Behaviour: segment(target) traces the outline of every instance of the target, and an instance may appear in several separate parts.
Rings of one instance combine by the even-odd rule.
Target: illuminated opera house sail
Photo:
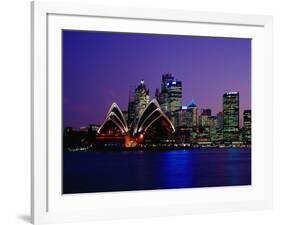
[[[169,118],[163,113],[156,99],[153,99],[145,108],[135,124],[134,124],[129,128],[122,112],[116,103],[112,104],[103,123],[100,127],[97,132],[97,141],[106,145],[111,146],[116,146],[133,147],[140,146],[146,142],[153,141],[153,143],[166,139],[175,132],[175,129]]]
[[[124,117],[122,112],[116,103],[113,103],[110,108],[108,112],[105,120],[96,133],[107,136],[119,134],[125,134],[128,132],[128,128],[127,123]]]

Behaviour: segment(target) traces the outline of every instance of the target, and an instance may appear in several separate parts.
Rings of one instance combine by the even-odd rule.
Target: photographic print
[[[251,39],[245,38],[212,37],[180,35],[92,31],[62,30],[62,60],[63,64],[62,79],[63,118],[62,130],[63,144],[62,148],[63,160],[62,172],[63,178],[63,194],[105,192],[211,187],[251,185]]]

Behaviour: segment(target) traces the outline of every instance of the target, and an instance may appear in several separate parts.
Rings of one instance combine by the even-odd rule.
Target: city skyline
[[[183,92],[182,105],[186,106],[194,99],[200,109],[211,108],[213,116],[223,111],[223,93],[237,90],[240,94],[240,126],[242,123],[244,110],[251,109],[250,93],[251,89],[251,41],[247,39],[219,38],[184,36],[141,34],[111,33],[107,32],[89,32],[63,31],[63,52],[64,56],[63,67],[64,90],[63,95],[63,122],[65,127],[70,126],[77,128],[94,123],[101,124],[104,119],[108,109],[112,102],[116,102],[124,112],[128,110],[129,94],[130,89],[135,88],[140,80],[144,79],[149,90],[150,99],[154,98],[156,88],[161,88],[161,76],[170,71],[177,79],[182,82]],[[165,52],[168,54],[152,61],[151,52],[155,56]],[[183,59],[189,59],[194,63],[192,67],[188,61],[186,66]],[[145,63],[149,66],[144,69],[137,69]],[[186,53],[182,52],[182,47],[186,50],[195,50]],[[129,61],[128,57],[133,55],[134,51],[135,57]],[[199,56],[199,48],[203,56]],[[149,61],[145,60],[146,53]],[[144,62],[138,63],[141,58]],[[139,73],[145,74],[140,77]],[[119,57],[117,53],[122,53]],[[76,77],[79,76],[78,83]],[[108,59],[104,58],[107,54]],[[136,47],[131,49],[132,45]],[[202,61],[206,63],[201,65]]]

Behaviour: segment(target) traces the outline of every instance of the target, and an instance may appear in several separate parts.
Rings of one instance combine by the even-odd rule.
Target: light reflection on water
[[[96,192],[115,191],[178,188],[205,187],[239,185],[251,185],[251,153],[250,149],[207,149],[201,150],[197,149],[195,150],[181,150],[154,152],[137,151],[127,152],[64,152],[64,158],[63,185],[64,193],[77,193]]]

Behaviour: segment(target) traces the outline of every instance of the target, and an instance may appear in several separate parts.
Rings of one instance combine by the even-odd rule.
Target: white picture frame
[[[243,210],[270,209],[273,204],[273,64],[272,16],[267,16],[201,12],[194,12],[179,10],[121,7],[111,7],[99,5],[36,1],[32,3],[32,126],[32,167],[31,180],[32,184],[31,217],[34,224],[126,218],[161,216],[170,215],[182,215],[192,213],[219,212]],[[255,152],[252,159],[253,183],[252,187],[237,187],[192,189],[128,192],[103,194],[82,194],[63,196],[60,192],[61,168],[61,151],[56,151],[61,145],[61,131],[55,127],[62,121],[56,115],[61,112],[60,103],[61,82],[59,77],[61,69],[60,65],[60,30],[69,28],[80,29],[92,29],[93,26],[111,30],[122,30],[130,29],[136,32],[145,28],[157,32],[154,28],[156,24],[167,27],[166,33],[176,33],[181,32],[183,26],[189,26],[189,32],[194,35],[206,35],[240,37],[251,37],[254,41],[253,55],[252,108],[256,109],[253,118],[253,148]]]

